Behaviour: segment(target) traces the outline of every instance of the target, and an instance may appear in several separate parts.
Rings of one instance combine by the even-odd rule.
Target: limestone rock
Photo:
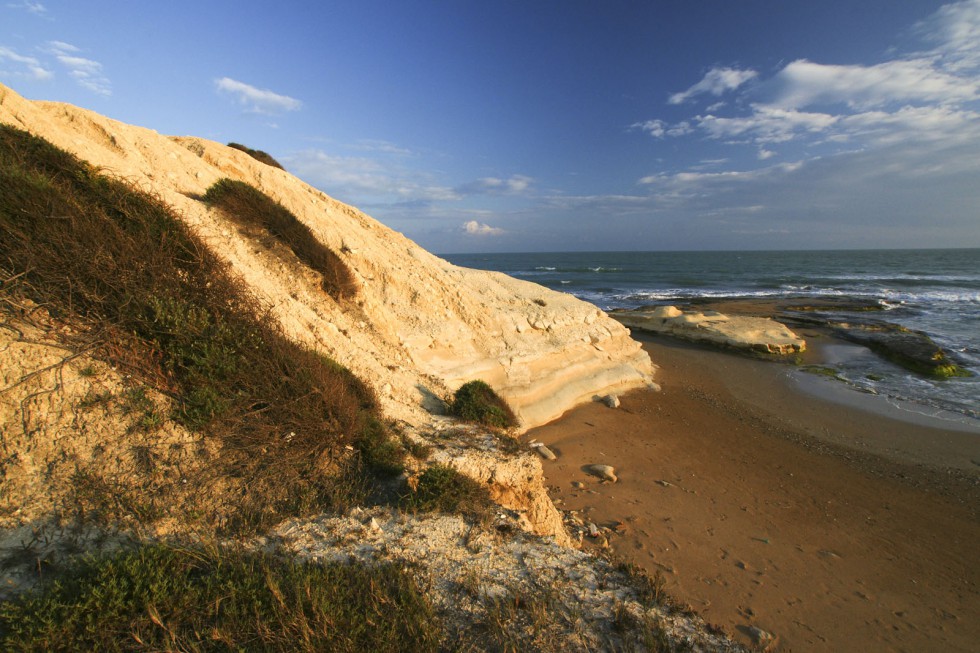
[[[602,398],[603,403],[608,407],[614,409],[620,407],[620,400],[618,396],[613,394],[609,394]]]
[[[545,445],[541,443],[536,443],[531,445],[543,459],[551,461],[557,460],[557,457],[552,450]]]
[[[724,315],[715,311],[695,312],[683,312],[671,305],[650,310],[626,311],[614,311],[611,316],[625,326],[695,341],[712,343],[726,347],[778,354],[786,354],[805,351],[806,342],[784,325],[769,318]]]
[[[612,482],[617,482],[618,478],[615,472],[615,468],[609,465],[601,464],[592,464],[586,466],[584,469],[585,472],[598,478]]]

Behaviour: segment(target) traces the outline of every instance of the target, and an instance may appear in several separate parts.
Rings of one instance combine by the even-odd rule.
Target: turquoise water
[[[857,389],[920,406],[923,411],[948,411],[980,425],[980,249],[949,250],[869,250],[865,251],[529,253],[443,255],[452,263],[467,267],[499,271],[561,291],[571,293],[604,309],[663,304],[694,297],[730,298],[743,297],[853,297],[878,301],[886,311],[879,318],[925,332],[975,374],[972,378],[935,381],[920,378],[874,356],[853,356],[834,363],[841,375]]]

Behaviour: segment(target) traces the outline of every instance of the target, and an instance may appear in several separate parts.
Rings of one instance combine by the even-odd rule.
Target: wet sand
[[[557,421],[527,433],[555,450],[560,459],[544,464],[552,495],[562,509],[579,511],[586,519],[615,530],[608,540],[615,554],[666,578],[669,593],[745,643],[752,643],[750,625],[778,636],[774,651],[977,651],[980,634],[980,434],[901,421],[803,393],[787,380],[787,367],[653,337],[641,338],[657,366],[662,392],[638,391],[624,396],[618,410],[596,403],[578,408]],[[621,480],[615,484],[601,483],[581,470],[592,462],[614,465]]]

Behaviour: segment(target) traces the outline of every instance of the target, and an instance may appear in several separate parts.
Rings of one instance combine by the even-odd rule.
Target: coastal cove
[[[599,546],[605,537],[614,552],[653,573],[662,572],[672,595],[750,645],[754,627],[779,637],[775,651],[861,650],[970,651],[980,635],[974,616],[980,606],[980,575],[974,549],[980,535],[980,441],[975,434],[900,421],[805,394],[786,379],[787,367],[659,337],[636,335],[657,365],[662,392],[635,391],[623,396],[619,410],[597,403],[577,408],[559,420],[526,434],[553,449],[559,459],[545,463],[545,475],[554,501],[580,519],[610,529],[598,538],[584,537],[585,547]],[[600,483],[583,472],[583,466],[598,463],[614,466],[619,482]]]
[[[235,648],[264,650],[669,651],[970,650],[979,639],[977,542],[980,538],[979,343],[974,329],[980,300],[980,249],[915,252],[830,252],[538,254],[439,258],[375,219],[299,180],[262,151],[190,136],[168,136],[66,104],[28,100],[0,84],[0,445],[0,648],[99,650],[123,641],[151,648],[191,650],[222,641]],[[340,576],[315,586],[340,611],[353,604],[333,588],[391,587],[415,608],[376,595],[380,608],[351,608],[351,627],[317,606],[300,605],[313,593],[300,579],[294,601],[276,578],[296,566],[310,579],[325,569],[359,573],[361,586]],[[219,632],[230,603],[197,589],[237,559],[244,572],[219,594],[273,607]],[[894,364],[882,342],[895,333],[949,373],[929,375]],[[688,326],[667,339],[628,325],[617,308],[668,315]],[[425,636],[418,646],[396,633],[380,644],[343,645],[346,633],[389,636],[400,625]],[[187,587],[138,580],[173,577],[176,558],[188,561]],[[681,339],[700,329],[724,347],[750,347],[740,354]],[[126,593],[131,584],[151,586],[159,595]],[[284,627],[282,609],[294,603],[298,612]],[[64,587],[86,599],[65,601]]]

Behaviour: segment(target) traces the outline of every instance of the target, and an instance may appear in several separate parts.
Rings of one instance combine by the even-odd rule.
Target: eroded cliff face
[[[496,389],[515,410],[525,428],[548,422],[582,400],[649,384],[654,369],[646,353],[629,336],[629,331],[587,302],[500,274],[459,268],[435,256],[361,212],[331,198],[284,171],[262,164],[241,151],[198,138],[164,136],[148,129],[127,125],[70,105],[28,100],[0,85],[0,121],[34,133],[102,169],[162,198],[240,275],[280,321],[291,337],[329,355],[375,388],[388,416],[415,424],[423,423],[440,399],[468,380],[483,379]],[[223,176],[247,182],[281,203],[313,231],[316,237],[340,255],[354,273],[360,290],[352,301],[341,304],[324,293],[312,273],[291,266],[199,200],[208,187]]]

